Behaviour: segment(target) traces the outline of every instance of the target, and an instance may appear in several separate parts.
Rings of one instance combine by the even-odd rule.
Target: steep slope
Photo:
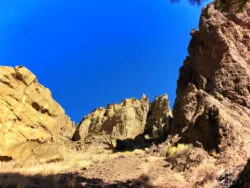
[[[250,3],[248,3],[243,12],[235,15],[227,15],[222,13],[214,8],[214,4],[211,4],[204,9],[202,13],[199,26],[200,30],[195,30],[191,31],[192,39],[189,46],[189,54],[180,70],[180,74],[178,82],[177,95],[173,112],[174,118],[169,133],[172,137],[172,143],[190,143],[198,147],[203,148],[216,158],[216,163],[221,165],[220,168],[230,172],[229,168],[235,168],[239,165],[245,164],[250,155]],[[235,175],[231,174],[233,181]]]
[[[38,83],[36,76],[24,67],[20,66],[14,68],[10,67],[0,66],[0,129],[1,133],[0,142],[0,154],[6,148],[11,147],[17,144],[24,143],[28,141],[32,141],[40,143],[45,143],[71,139],[74,132],[75,128],[69,117],[65,113],[61,106],[56,102],[53,99],[49,90]]]

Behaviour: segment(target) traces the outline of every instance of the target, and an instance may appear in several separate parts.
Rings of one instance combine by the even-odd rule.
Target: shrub
[[[171,157],[169,158],[174,157],[178,152],[178,154],[187,150],[190,149],[191,146],[183,144],[178,144],[177,146],[173,146],[168,149],[167,152],[167,157]]]

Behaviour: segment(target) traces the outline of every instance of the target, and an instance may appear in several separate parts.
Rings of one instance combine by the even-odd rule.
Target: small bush
[[[196,167],[202,163],[203,161],[208,159],[209,157],[208,153],[204,150],[200,148],[194,147],[193,146],[193,145],[178,144],[176,147],[170,147],[167,152],[167,163],[168,161],[172,169],[174,169],[179,172],[184,172],[184,171],[194,167]]]
[[[167,152],[167,157],[171,157],[169,158],[173,157],[178,153],[184,152],[185,151],[191,148],[191,147],[190,145],[180,144],[176,145],[178,146],[173,146],[168,149]]]

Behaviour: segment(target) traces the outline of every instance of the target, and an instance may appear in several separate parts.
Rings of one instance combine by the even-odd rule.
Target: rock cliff
[[[91,135],[101,134],[102,132],[109,135],[115,139],[125,139],[129,138],[134,139],[138,135],[144,132],[145,125],[149,108],[148,100],[145,96],[141,100],[133,99],[127,99],[123,101],[119,104],[111,104],[106,107],[108,108],[99,108],[95,110],[84,118],[80,124],[77,127],[76,133],[74,135],[73,140],[77,140],[84,139],[86,136]]]
[[[1,133],[0,142],[0,150],[2,151],[6,148],[11,147],[14,145],[29,141],[33,141],[41,143],[53,142],[63,140],[68,140],[72,138],[75,128],[69,117],[65,113],[62,107],[58,103],[54,101],[49,90],[38,83],[36,76],[24,67],[20,66],[14,68],[10,67],[0,66],[0,129]]]
[[[166,130],[169,126],[170,122],[172,119],[172,111],[170,108],[169,100],[167,95],[161,95],[163,96],[156,97],[155,100],[150,105],[149,111],[146,123],[145,130],[144,134],[149,136],[150,138],[159,139],[166,137]]]
[[[9,161],[13,158],[31,162],[29,166],[34,164],[51,163],[58,165],[72,164],[66,168],[66,178],[61,177],[55,178],[60,182],[71,177],[72,181],[66,182],[72,186],[72,182],[79,181],[79,186],[88,185],[88,180],[93,185],[108,187],[115,187],[114,182],[128,182],[128,187],[135,187],[132,180],[146,174],[145,180],[135,183],[140,187],[165,187],[249,187],[250,167],[250,2],[248,2],[242,12],[235,14],[222,13],[216,9],[213,2],[203,9],[198,30],[193,30],[191,34],[192,38],[188,49],[189,54],[180,70],[177,89],[177,95],[174,106],[173,115],[170,109],[168,97],[164,95],[157,97],[151,104],[145,95],[139,100],[133,98],[124,100],[119,104],[111,104],[104,108],[98,108],[86,116],[77,126],[76,130],[62,108],[53,100],[49,91],[38,83],[36,77],[24,67],[0,67],[0,125],[2,136],[0,140],[0,150],[9,151],[10,155],[0,156],[0,161]],[[114,152],[118,148],[124,148],[139,143],[144,147],[133,147],[131,152]],[[116,147],[107,147],[106,142],[116,140]],[[10,166],[14,169],[17,165],[13,162]],[[68,169],[73,169],[70,177]],[[6,181],[7,175],[0,179]],[[66,142],[72,138],[75,142]],[[62,172],[61,165],[58,172]]]
[[[248,3],[242,12],[235,15],[227,15],[215,9],[214,4],[208,5],[202,12],[199,27],[199,31],[195,30],[191,32],[192,38],[188,49],[190,56],[188,56],[180,70],[176,99],[173,112],[174,117],[169,132],[172,137],[172,143],[190,143],[198,147],[202,147],[213,156],[216,156],[217,163],[222,165],[222,169],[226,171],[239,165],[245,164],[250,155],[250,55],[250,3]]]
[[[118,139],[122,140],[129,139],[135,139],[139,135],[146,134],[151,137],[156,138],[162,138],[164,134],[164,126],[168,125],[172,115],[167,96],[165,95],[156,98],[156,100],[150,105],[149,100],[144,94],[140,100],[132,98],[123,100],[120,104],[110,104],[105,108],[99,108],[95,110],[84,118],[78,126],[72,140],[84,140],[87,136],[96,135],[100,135],[104,134],[109,136],[113,139]]]

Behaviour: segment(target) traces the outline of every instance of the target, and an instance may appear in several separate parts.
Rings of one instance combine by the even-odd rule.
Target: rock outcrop
[[[29,141],[34,141],[40,143],[45,143],[71,139],[73,134],[74,134],[75,128],[69,117],[65,113],[62,107],[58,103],[54,101],[49,90],[38,83],[36,76],[24,67],[18,66],[14,68],[10,67],[0,66],[0,129],[1,133],[0,142],[0,150],[3,151],[7,148]]]
[[[154,101],[150,104],[150,109],[148,115],[147,121],[144,134],[149,136],[149,138],[157,139],[160,140],[164,139],[166,135],[165,133],[169,126],[170,122],[172,119],[172,111],[171,111],[169,102],[168,97],[167,95],[161,95],[163,96],[156,97]]]
[[[21,165],[31,166],[46,163],[72,163],[70,167],[66,168],[74,180],[79,179],[74,175],[82,172],[79,186],[87,186],[87,179],[95,182],[100,179],[114,183],[128,180],[128,187],[134,186],[131,181],[143,174],[147,174],[152,186],[145,185],[147,187],[250,187],[250,1],[242,12],[234,15],[217,11],[213,3],[203,9],[198,30],[191,31],[192,38],[189,47],[189,54],[180,70],[177,91],[177,96],[174,107],[173,116],[169,106],[168,96],[164,95],[156,98],[151,104],[145,95],[140,100],[134,99],[126,99],[119,104],[111,104],[104,108],[98,108],[84,118],[75,129],[69,118],[65,114],[63,109],[53,100],[49,91],[38,83],[36,77],[24,67],[0,67],[0,129],[2,134],[0,138],[0,169],[4,168],[12,158],[22,160]],[[127,155],[115,150],[130,150],[135,150]],[[9,181],[8,176],[4,174],[0,180]],[[68,178],[64,178],[69,184],[74,185]],[[16,161],[9,166],[16,168]],[[71,173],[70,169],[74,169],[76,173]],[[106,184],[99,183],[101,187]],[[138,184],[140,188],[144,184]]]
[[[182,139],[191,142],[200,141],[205,148],[209,150],[213,149],[220,150],[229,130],[233,130],[238,141],[237,135],[240,134],[243,139],[243,135],[249,135],[250,121],[249,122],[250,112],[250,108],[249,104],[250,100],[250,53],[249,49],[250,25],[250,18],[245,11],[235,16],[227,17],[220,12],[214,9],[214,5],[212,4],[203,10],[200,22],[200,31],[192,31],[193,38],[190,43],[189,50],[190,55],[185,61],[183,66],[180,70],[180,76],[178,81],[177,96],[174,109],[174,120],[172,128],[172,133],[181,133]],[[249,145],[248,140],[245,140],[245,145]],[[210,141],[209,138],[216,138]]]
[[[174,117],[169,132],[172,137],[172,143],[190,143],[198,147],[202,147],[213,156],[216,157],[217,163],[222,165],[221,168],[227,171],[229,167],[232,168],[245,163],[250,155],[250,55],[250,3],[248,3],[243,12],[235,15],[226,15],[215,9],[214,4],[209,5],[203,10],[199,25],[200,31],[195,30],[191,31],[192,39],[189,46],[189,54],[180,70],[180,74],[178,82],[177,95],[174,107],[173,115]]]
[[[124,100],[119,104],[110,104],[105,108],[99,108],[94,111],[85,117],[82,121],[78,126],[73,138],[74,141],[83,140],[88,136],[95,135],[100,135],[104,134],[109,136],[113,139],[125,140],[128,139],[141,139],[137,136],[142,135],[147,135],[151,138],[159,139],[164,137],[164,127],[169,124],[169,120],[171,119],[172,115],[169,105],[169,101],[167,96],[165,95],[156,98],[156,100],[150,105],[149,100],[145,95],[139,100],[133,98]]]
[[[149,108],[148,97],[147,99],[144,95],[141,100],[133,99],[135,98],[123,100],[120,104],[111,104],[106,107],[108,108],[99,108],[95,110],[84,118],[81,123],[77,127],[77,129],[74,135],[73,140],[78,140],[83,139],[88,136],[91,135],[106,134],[110,136],[115,139],[127,139],[129,138],[134,139],[138,135],[143,133],[145,126],[148,112]]]
[[[149,108],[148,99],[149,98],[143,97],[140,101],[135,99],[127,99],[123,101],[120,107],[120,109],[116,111],[112,117],[108,118],[102,126],[101,131],[103,131],[108,134],[110,134],[112,138],[119,139],[129,139],[129,138],[133,139],[140,134],[144,132],[148,112]]]

